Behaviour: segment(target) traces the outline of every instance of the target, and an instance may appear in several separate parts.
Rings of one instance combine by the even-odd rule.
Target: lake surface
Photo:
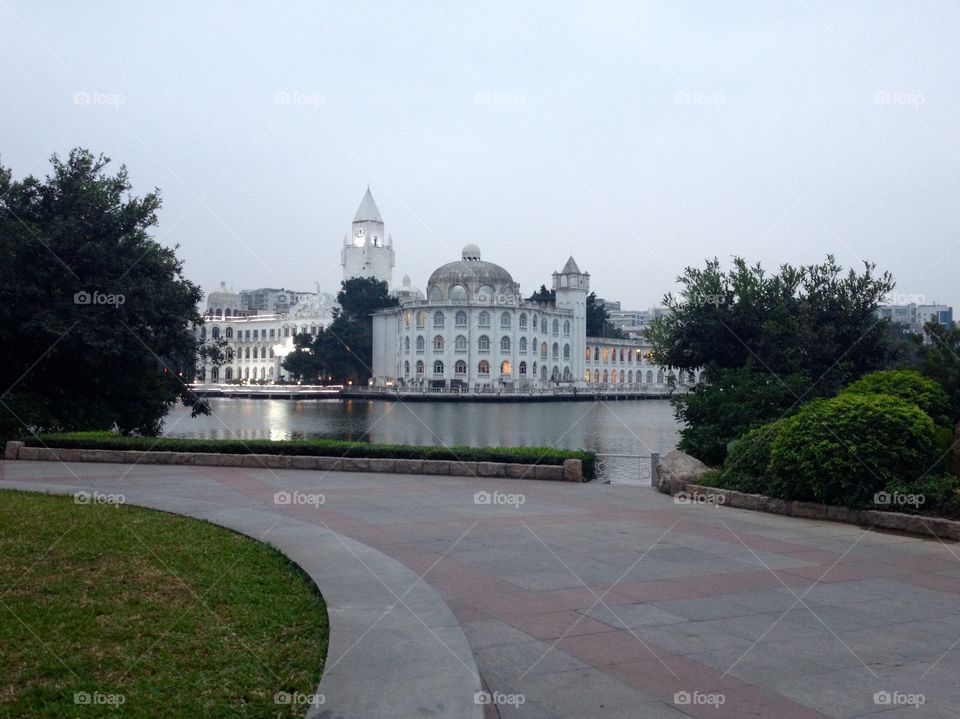
[[[649,459],[623,455],[665,454],[677,447],[678,427],[668,400],[650,400],[587,402],[527,402],[497,403],[414,402],[357,400],[300,400],[230,399],[210,399],[212,415],[191,419],[189,409],[179,406],[166,417],[163,434],[176,437],[257,439],[326,438],[397,444],[448,446],[543,446],[571,449],[588,449],[606,456],[606,479],[649,481]]]

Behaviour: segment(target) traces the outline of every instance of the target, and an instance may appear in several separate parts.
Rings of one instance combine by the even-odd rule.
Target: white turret
[[[345,237],[341,260],[344,280],[360,277],[371,277],[386,282],[389,288],[392,283],[392,271],[395,261],[392,237],[387,238],[384,231],[384,222],[368,186],[355,215],[352,225],[352,231]]]
[[[586,317],[586,303],[589,292],[590,273],[581,272],[572,255],[559,273],[553,273],[553,288],[556,293],[556,307],[570,309],[573,313],[573,325],[571,335],[571,349],[572,353],[571,370],[577,386],[585,385]]]

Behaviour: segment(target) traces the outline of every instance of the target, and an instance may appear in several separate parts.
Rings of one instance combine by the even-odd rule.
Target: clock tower
[[[344,280],[361,277],[370,277],[386,282],[389,289],[392,282],[392,271],[395,261],[392,239],[385,234],[383,220],[368,186],[353,220],[351,229],[344,241],[341,257]]]

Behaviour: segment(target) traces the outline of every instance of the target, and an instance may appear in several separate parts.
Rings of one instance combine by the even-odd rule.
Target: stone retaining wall
[[[218,453],[54,448],[28,447],[22,442],[11,441],[6,444],[5,459],[77,462],[97,462],[141,464],[177,464],[234,467],[412,474],[424,474],[583,482],[582,461],[578,459],[565,459],[563,465],[543,465],[489,462],[468,462],[408,459],[356,458],[258,454],[228,454]]]
[[[688,496],[706,498],[715,504],[734,508],[748,509],[801,518],[837,521],[866,527],[902,531],[943,539],[960,540],[960,521],[928,516],[875,510],[859,510],[810,502],[792,501],[754,494],[687,483],[685,490]]]

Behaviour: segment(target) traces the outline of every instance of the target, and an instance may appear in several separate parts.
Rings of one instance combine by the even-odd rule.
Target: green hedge
[[[869,373],[844,389],[842,393],[861,394],[883,394],[893,396],[915,405],[928,414],[938,424],[950,424],[947,414],[948,404],[947,394],[936,382],[913,370],[884,370]]]
[[[323,439],[275,441],[271,440],[191,439],[168,437],[146,437],[117,435],[107,432],[75,432],[71,433],[51,433],[24,439],[28,446],[63,448],[218,453],[233,454],[263,454],[435,460],[562,465],[565,459],[572,458],[582,460],[584,479],[594,479],[596,475],[596,454],[590,451],[532,447],[490,448],[371,444],[367,443]]]
[[[889,395],[844,393],[835,398],[809,402],[786,423],[771,447],[770,471],[771,481],[769,494],[785,498],[851,506],[871,503],[874,494],[897,482],[915,483],[938,466],[935,426],[932,419],[916,405]]]
[[[716,470],[709,475],[710,486],[751,493],[768,493],[769,485],[771,448],[775,440],[783,430],[790,418],[784,418],[750,430],[729,444],[726,458],[722,469]]]

